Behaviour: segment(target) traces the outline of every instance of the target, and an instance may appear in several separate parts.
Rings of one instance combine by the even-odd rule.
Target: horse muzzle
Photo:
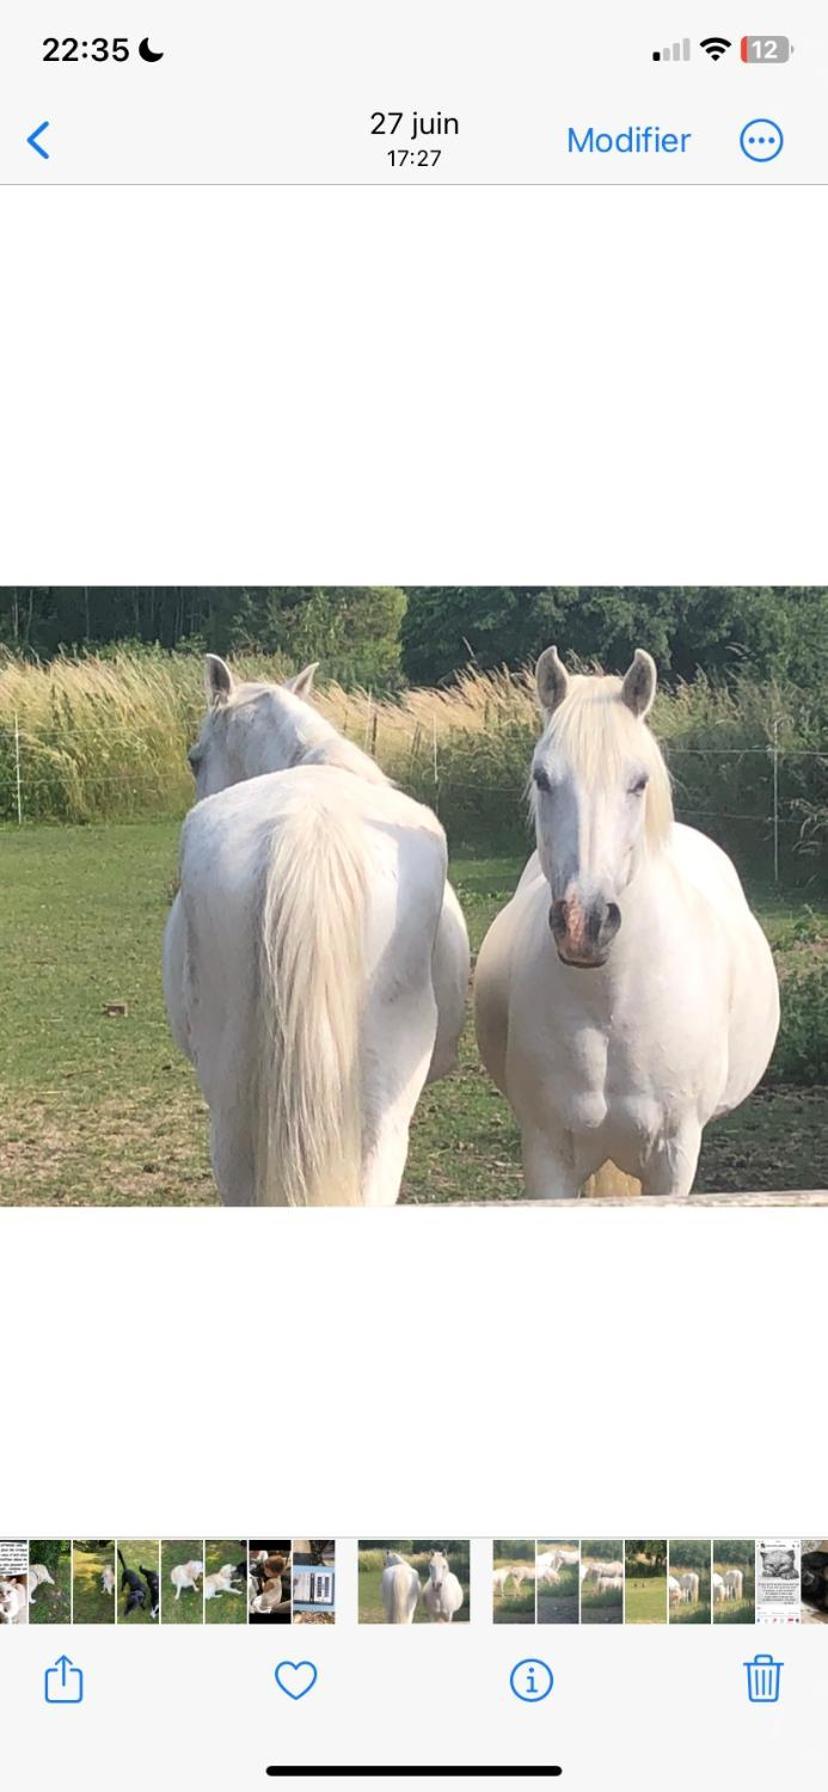
[[[612,943],[621,925],[621,914],[617,904],[600,899],[587,908],[575,898],[565,898],[552,903],[549,913],[549,924],[561,962],[572,968],[599,968],[606,963]]]

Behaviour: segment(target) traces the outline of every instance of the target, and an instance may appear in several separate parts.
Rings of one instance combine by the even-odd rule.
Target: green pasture
[[[0,1005],[4,1018],[0,1057],[0,1204],[195,1205],[216,1201],[208,1157],[206,1112],[192,1072],[169,1036],[163,1005],[160,970],[163,927],[175,885],[179,825],[173,820],[91,825],[0,827]],[[818,1066],[828,1023],[828,904],[754,891],[753,899],[771,940],[788,990],[782,1036],[773,1077],[735,1114],[707,1130],[696,1187],[704,1191],[828,1186],[828,1119]],[[428,1203],[519,1198],[522,1192],[517,1131],[510,1111],[481,1067],[468,1026],[457,1074],[424,1092],[415,1119],[402,1199]],[[452,873],[476,950],[491,920],[512,893],[522,864],[518,857],[456,853]]]
[[[115,1622],[116,1593],[105,1593],[100,1582],[104,1566],[110,1566],[115,1574],[117,1589],[119,1567],[116,1563],[114,1542],[100,1543],[74,1542],[72,1556],[73,1598],[73,1623],[78,1624],[106,1624]]]
[[[492,1616],[494,1624],[517,1624],[534,1623],[536,1618],[535,1579],[524,1579],[519,1586],[512,1580],[507,1581],[503,1593],[492,1593]],[[493,1569],[518,1568],[527,1566],[526,1562],[511,1557],[494,1554]]]
[[[41,1565],[47,1568],[54,1584],[42,1583],[36,1590],[29,1604],[28,1622],[35,1625],[69,1623],[71,1616],[71,1589],[72,1575],[71,1542],[67,1540],[29,1540],[29,1566]]]
[[[730,1600],[723,1602],[716,1602],[713,1607],[713,1623],[718,1624],[747,1624],[751,1625],[755,1623],[755,1603],[753,1597],[743,1597],[743,1600]]]
[[[196,1560],[204,1562],[204,1540],[183,1541],[162,1541],[160,1582],[161,1594],[161,1622],[166,1625],[201,1625],[203,1621],[203,1581],[199,1578],[196,1590],[189,1588],[181,1591],[179,1597],[170,1579],[170,1573],[175,1566]]]
[[[628,1574],[625,1579],[625,1622],[631,1624],[660,1624],[667,1622],[667,1575],[633,1576]]]

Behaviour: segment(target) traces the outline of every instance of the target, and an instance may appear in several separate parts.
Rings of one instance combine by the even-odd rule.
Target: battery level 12
[[[746,35],[741,38],[740,47],[741,60],[746,63],[766,65],[787,62],[792,54],[794,47],[786,35]]]

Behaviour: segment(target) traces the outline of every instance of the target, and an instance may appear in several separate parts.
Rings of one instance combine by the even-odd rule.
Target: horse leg
[[[459,1041],[464,1026],[470,971],[470,951],[465,922],[456,897],[450,885],[446,885],[445,893],[432,956],[432,983],[437,1009],[437,1032],[427,1079],[429,1083],[439,1080],[456,1067]]]
[[[215,1180],[223,1202],[228,1205],[249,1206],[255,1204],[255,1183],[253,1141],[249,1114],[234,1107],[214,1107],[211,1111],[211,1157]]]
[[[188,996],[188,952],[187,925],[181,892],[176,897],[169,915],[165,931],[163,954],[163,979],[165,1000],[170,1027],[177,1044],[186,1057],[193,1059],[193,1047],[190,1034],[190,1008]]]
[[[381,1118],[363,1160],[362,1199],[365,1206],[383,1206],[394,1205],[398,1198],[408,1152],[410,1115],[401,1113],[399,1103],[397,1108]]]
[[[526,1195],[531,1199],[547,1199],[576,1198],[579,1192],[579,1182],[572,1153],[567,1153],[561,1140],[551,1138],[535,1126],[524,1124],[522,1128],[522,1157]]]
[[[408,1151],[410,1123],[425,1083],[433,1053],[437,1028],[437,1009],[431,989],[420,989],[407,998],[392,1002],[377,1000],[365,1015],[363,1037],[363,1134],[362,1205],[393,1205],[398,1199]]]
[[[667,1196],[685,1198],[691,1193],[696,1172],[703,1130],[696,1119],[686,1121],[673,1133],[662,1140],[653,1150],[641,1173],[642,1192],[646,1196]]]

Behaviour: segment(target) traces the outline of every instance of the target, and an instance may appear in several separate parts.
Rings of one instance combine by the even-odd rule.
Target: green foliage
[[[581,1546],[582,1560],[595,1560],[601,1562],[619,1561],[623,1559],[623,1544],[621,1540],[613,1540],[600,1539],[596,1540],[583,1540]]]
[[[711,1544],[709,1540],[691,1539],[687,1540],[670,1540],[670,1572],[677,1576],[680,1572],[693,1571],[700,1575],[710,1572],[711,1556]]]
[[[266,588],[50,587],[0,589],[0,644],[16,652],[47,660],[61,653],[95,652],[98,656],[145,649],[199,653],[205,651],[282,655],[301,664],[313,659],[325,659],[328,675],[347,685],[357,683],[387,692],[400,684],[400,628],[406,604],[405,593],[392,587]]]
[[[495,1560],[495,1566],[501,1566],[511,1562],[521,1562],[534,1563],[536,1550],[535,1539],[495,1539],[493,1546],[493,1552]]]
[[[755,678],[781,677],[816,687],[828,677],[828,593],[823,588],[599,587],[544,587],[411,588],[402,630],[404,671],[416,683],[442,683],[470,664],[480,669],[517,668],[534,660],[543,648],[554,641],[562,651],[588,662],[597,659],[608,669],[623,671],[637,646],[646,647],[656,658],[663,681],[691,680],[700,669],[717,681],[748,668]]]
[[[786,975],[783,982],[781,1023],[769,1078],[773,1081],[808,1085],[828,1082],[828,955],[807,957]]]
[[[662,1576],[666,1574],[667,1567],[668,1545],[666,1540],[643,1540],[637,1541],[627,1540],[626,1545],[626,1554],[625,1558],[627,1571],[637,1577]]]
[[[348,687],[357,684],[384,692],[400,684],[400,627],[407,599],[399,588],[344,588],[294,588],[244,593],[228,642],[234,653],[282,653],[298,667],[314,659],[324,662],[325,676]]]

